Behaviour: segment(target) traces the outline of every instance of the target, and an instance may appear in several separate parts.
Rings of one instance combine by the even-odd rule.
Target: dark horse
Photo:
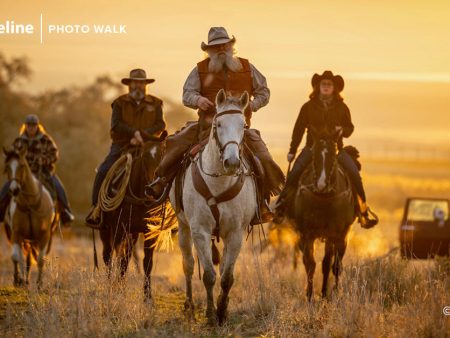
[[[294,221],[300,237],[297,247],[303,252],[303,261],[307,275],[307,299],[311,300],[313,289],[313,280],[316,264],[314,257],[314,243],[317,238],[325,241],[325,254],[322,264],[323,280],[322,297],[327,297],[327,284],[331,267],[335,278],[335,285],[337,289],[339,276],[342,269],[342,262],[346,249],[348,232],[356,217],[354,194],[349,180],[338,162],[337,149],[337,140],[340,135],[336,132],[331,132],[325,129],[320,131],[310,129],[314,141],[312,148],[313,160],[300,179],[293,205],[294,209],[289,210],[290,216]]]
[[[151,300],[151,273],[153,262],[154,245],[157,238],[148,239],[145,235],[149,233],[148,223],[151,218],[161,219],[164,215],[165,211],[165,205],[150,208],[144,193],[144,187],[153,180],[154,172],[162,157],[162,142],[156,141],[150,141],[139,147],[132,147],[127,150],[132,156],[132,164],[130,178],[123,201],[118,208],[113,211],[104,213],[103,218],[103,224],[100,230],[100,235],[103,245],[103,259],[109,270],[111,272],[113,260],[113,250],[116,254],[119,272],[121,277],[125,275],[133,252],[133,248],[137,241],[140,233],[144,233],[144,257],[143,261],[144,273],[144,295],[146,300]],[[119,173],[119,178],[124,175]]]

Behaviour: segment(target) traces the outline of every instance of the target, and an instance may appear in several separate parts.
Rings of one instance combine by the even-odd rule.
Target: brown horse
[[[161,219],[162,214],[166,211],[165,205],[161,205],[154,207],[150,207],[144,193],[145,186],[154,179],[154,172],[162,157],[162,142],[147,142],[143,147],[132,147],[127,150],[131,153],[133,159],[131,173],[125,197],[120,205],[116,210],[104,213],[103,220],[103,225],[100,231],[100,235],[103,245],[103,258],[105,265],[108,267],[110,274],[113,261],[113,250],[116,254],[120,277],[124,276],[126,272],[133,252],[133,248],[138,240],[139,233],[144,233],[144,257],[143,261],[144,269],[144,295],[146,300],[151,300],[151,283],[150,283],[153,260],[154,246],[156,238],[149,239],[145,235],[149,233],[149,219]]]
[[[5,172],[10,182],[10,191],[14,197],[7,210],[6,225],[9,229],[11,234],[12,251],[12,258],[14,265],[14,285],[18,286],[24,283],[29,284],[29,277],[32,260],[32,256],[37,261],[38,267],[38,276],[37,283],[40,288],[42,281],[42,273],[44,262],[44,256],[49,252],[51,243],[51,237],[55,218],[54,205],[50,193],[36,177],[32,173],[26,159],[27,150],[24,149],[19,152],[12,150],[6,150],[4,147],[3,151],[6,156],[5,163]],[[26,258],[26,265],[24,259],[24,254]]]
[[[289,217],[293,219],[300,237],[298,245],[303,254],[303,261],[307,275],[307,299],[311,300],[313,289],[313,280],[316,264],[314,258],[314,243],[317,238],[325,241],[325,254],[322,264],[323,279],[322,292],[322,297],[327,297],[327,283],[331,267],[335,278],[335,285],[337,289],[339,277],[342,269],[342,262],[346,249],[348,232],[356,217],[354,194],[349,180],[339,164],[337,156],[337,141],[339,133],[326,130],[318,131],[311,129],[314,142],[312,147],[313,161],[300,179],[293,207],[289,212]]]

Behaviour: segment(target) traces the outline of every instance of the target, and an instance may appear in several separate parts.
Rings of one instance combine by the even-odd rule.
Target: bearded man
[[[199,122],[189,123],[179,132],[168,137],[166,141],[166,152],[156,172],[157,179],[147,188],[148,193],[158,202],[165,198],[172,181],[176,174],[184,154],[196,143],[207,139],[212,121],[216,113],[215,98],[220,89],[224,89],[228,95],[239,96],[245,91],[249,93],[251,100],[244,113],[247,125],[245,132],[245,143],[259,160],[263,168],[258,185],[261,192],[260,205],[261,217],[253,219],[252,224],[271,221],[273,215],[267,205],[271,195],[278,195],[284,183],[284,176],[281,170],[273,160],[257,129],[249,129],[252,114],[269,103],[270,94],[265,77],[246,59],[234,56],[235,37],[230,38],[224,27],[213,27],[209,29],[208,44],[202,42],[201,49],[207,53],[208,57],[196,65],[189,75],[183,87],[183,105],[198,110]]]
[[[95,228],[99,228],[100,218],[99,208],[96,208],[99,193],[101,185],[111,167],[120,157],[124,149],[129,145],[138,146],[155,137],[159,137],[165,129],[165,123],[163,117],[162,107],[163,103],[160,99],[154,96],[146,94],[146,88],[147,84],[153,83],[155,79],[147,79],[145,70],[139,69],[135,69],[130,72],[129,78],[122,79],[122,84],[127,85],[129,90],[127,94],[122,95],[112,102],[112,113],[110,134],[112,139],[112,144],[109,153],[103,162],[98,168],[94,183],[92,197],[92,208],[86,219],[86,225]]]

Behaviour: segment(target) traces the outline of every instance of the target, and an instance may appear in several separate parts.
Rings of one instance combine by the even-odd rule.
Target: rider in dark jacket
[[[359,218],[362,227],[366,228],[370,228],[377,224],[377,220],[369,217],[369,210],[366,204],[366,197],[358,167],[353,159],[343,148],[343,137],[349,137],[354,130],[349,109],[340,94],[344,86],[344,80],[340,75],[334,76],[331,71],[326,71],[321,75],[315,74],[312,79],[313,92],[310,96],[310,100],[303,105],[301,109],[294,128],[289,152],[287,158],[290,163],[293,160],[306,130],[308,129],[306,144],[297,158],[294,164],[292,171],[288,174],[286,185],[277,202],[275,222],[279,223],[283,220],[286,209],[296,188],[300,176],[312,160],[312,155],[311,148],[313,140],[309,132],[309,128],[314,128],[319,130],[325,127],[332,130],[336,130],[340,135],[337,144],[339,152],[338,157],[339,162],[346,171],[358,195],[359,205],[361,214]]]

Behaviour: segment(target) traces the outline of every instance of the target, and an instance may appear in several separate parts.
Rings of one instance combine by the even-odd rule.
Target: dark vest
[[[162,100],[151,95],[146,95],[139,105],[127,94],[124,94],[116,99],[111,105],[119,104],[121,107],[123,122],[136,129],[141,130],[152,127],[154,125],[156,118],[156,108],[162,106]],[[110,134],[113,142],[119,142],[123,141],[123,136],[111,130]]]
[[[216,96],[220,89],[223,89],[230,95],[239,97],[246,90],[251,98],[252,97],[253,91],[253,83],[251,73],[250,63],[247,59],[239,58],[242,65],[242,69],[236,72],[224,71],[217,73],[210,72],[208,68],[210,57],[196,64],[198,71],[201,85],[200,94],[208,99],[212,102],[215,103]],[[198,112],[200,117],[201,118],[207,117],[211,118],[216,113],[215,108],[208,111],[202,111],[200,108]],[[252,113],[249,105],[244,112],[247,124],[250,125],[250,121]]]

